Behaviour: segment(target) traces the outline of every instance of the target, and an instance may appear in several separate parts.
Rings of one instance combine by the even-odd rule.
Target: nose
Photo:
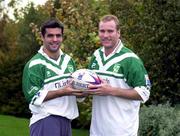
[[[57,41],[58,38],[55,34],[53,37],[53,41]]]
[[[103,34],[103,37],[108,37],[109,35],[109,34],[106,30]]]

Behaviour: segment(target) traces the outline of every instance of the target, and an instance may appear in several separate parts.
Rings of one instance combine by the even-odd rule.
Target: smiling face
[[[42,38],[44,47],[49,54],[50,52],[50,54],[59,52],[59,49],[61,44],[63,40],[63,38],[62,29],[58,28],[46,28],[46,31],[43,37],[43,35],[41,36]]]
[[[116,47],[118,43],[120,36],[120,31],[118,31],[116,27],[116,22],[115,24],[114,20],[109,20],[111,21],[100,21],[99,26],[99,36],[101,44],[104,46],[105,50],[110,50],[112,52]]]

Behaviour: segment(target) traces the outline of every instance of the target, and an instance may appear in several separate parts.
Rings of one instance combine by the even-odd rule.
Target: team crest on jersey
[[[94,69],[96,65],[96,63],[93,63],[91,66],[92,69]]]
[[[120,68],[120,64],[115,64],[113,68],[113,72],[118,73],[118,72]]]
[[[70,73],[74,72],[74,69],[72,65],[68,65],[68,68],[69,72],[72,72]]]
[[[29,93],[28,91],[29,94],[33,92],[35,92],[39,90],[37,86],[31,86]]]
[[[49,71],[46,72],[47,77],[51,77],[51,72]]]

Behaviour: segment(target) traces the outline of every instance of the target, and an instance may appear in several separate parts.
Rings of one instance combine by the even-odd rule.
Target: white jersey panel
[[[59,58],[57,62],[56,62],[48,57],[43,51],[42,48],[39,51],[40,54],[44,56],[36,59],[32,60],[29,66],[29,68],[36,66],[43,67],[43,71],[45,75],[49,75],[49,78],[48,76],[44,77],[42,77],[44,82],[42,87],[39,91],[33,98],[30,104],[29,105],[29,109],[31,110],[32,116],[30,120],[30,125],[41,119],[46,117],[50,115],[58,115],[64,117],[65,117],[71,120],[79,116],[78,108],[77,106],[76,97],[74,96],[64,96],[43,102],[43,101],[45,97],[48,92],[49,91],[61,89],[66,86],[69,82],[70,74],[72,73],[65,73],[66,69],[73,67],[74,68],[70,61],[72,61],[70,57],[61,51],[61,55],[65,55],[65,57],[61,61]],[[58,66],[60,61],[63,63],[59,66]]]
[[[138,114],[140,105],[140,101],[124,99],[119,97],[109,96],[93,96],[93,110],[92,117],[91,132],[90,130],[91,135],[89,136],[134,136],[138,129],[139,123],[138,125],[139,120],[139,116]],[[111,77],[99,75],[101,79],[105,80],[110,84],[115,87],[119,87],[127,89],[130,88],[124,81],[123,79],[118,79],[114,77]],[[102,113],[101,115],[99,114]],[[107,114],[102,114],[105,113]]]

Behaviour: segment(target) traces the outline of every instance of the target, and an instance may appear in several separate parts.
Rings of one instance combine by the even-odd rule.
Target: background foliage
[[[172,107],[171,108],[169,104],[161,105],[163,104],[159,104],[158,106],[153,105],[146,107],[148,106],[143,106],[140,111],[140,118],[139,135],[142,136],[179,136],[180,134],[180,127],[179,129],[180,121],[180,111],[179,111]]]
[[[97,27],[99,18],[105,14],[115,14],[119,19],[121,23],[121,38],[123,42],[141,57],[150,76],[153,85],[150,99],[146,105],[154,104],[155,105],[166,103],[168,101],[172,107],[173,105],[179,104],[180,88],[179,75],[179,62],[178,60],[180,52],[179,40],[180,38],[180,15],[180,2],[176,0],[167,1],[169,0],[121,0],[121,3],[117,0],[48,0],[45,5],[35,7],[31,2],[25,7],[19,10],[17,7],[19,0],[12,0],[9,4],[10,7],[14,9],[15,20],[10,19],[7,14],[7,12],[0,3],[0,42],[0,103],[0,113],[14,115],[24,117],[29,117],[30,115],[27,104],[22,93],[21,80],[23,68],[25,64],[37,51],[42,44],[40,39],[39,30],[41,23],[45,20],[51,17],[59,18],[65,25],[65,29],[64,42],[62,46],[62,49],[73,57],[79,69],[87,67],[89,59],[94,50],[100,47],[99,41],[97,35]],[[89,124],[91,112],[91,97],[89,97],[84,102],[79,104],[80,110],[80,117],[73,122],[75,127],[89,127]],[[1,4],[4,1],[0,1]]]
[[[152,82],[153,86],[151,93],[151,97],[149,103],[156,104],[160,103],[164,103],[168,101],[173,104],[178,102],[178,100],[180,97],[180,81],[179,83],[180,71],[179,63],[178,59],[180,54],[180,48],[179,44],[180,32],[176,30],[180,29],[180,3],[176,0],[169,1],[167,0],[148,0],[150,1],[142,0],[123,0],[123,2],[119,2],[118,0],[112,0],[110,8],[111,8],[111,12],[119,17],[121,22],[123,39],[132,49],[136,51],[143,60],[148,71]]]

